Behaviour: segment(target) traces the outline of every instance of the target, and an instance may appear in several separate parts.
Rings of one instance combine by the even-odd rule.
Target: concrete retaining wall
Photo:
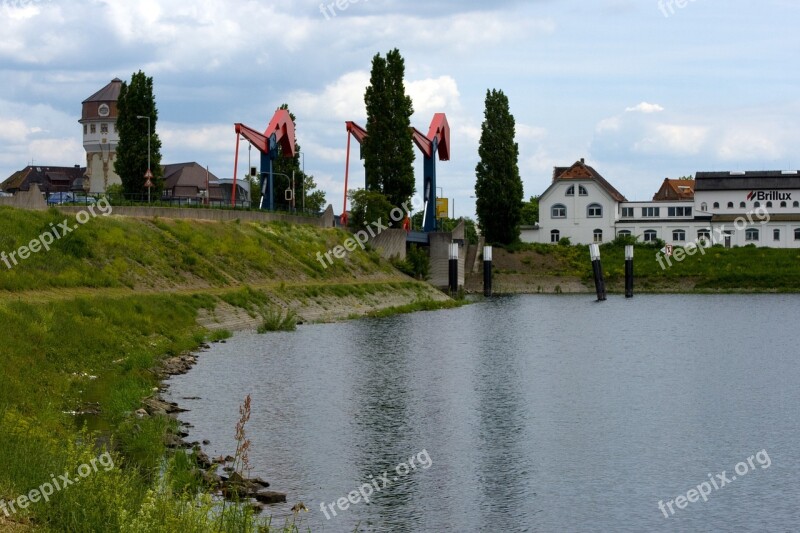
[[[429,234],[430,242],[430,276],[429,283],[438,288],[447,288],[449,285],[449,246],[453,241],[455,232],[437,232]],[[464,267],[466,260],[466,246],[460,244],[459,250],[458,285],[463,288],[464,282]]]
[[[33,183],[28,191],[21,191],[10,197],[0,197],[0,205],[32,210],[47,210],[47,203],[37,184]]]
[[[380,255],[387,259],[396,258],[403,261],[406,257],[406,240],[407,234],[405,230],[401,229],[386,229],[369,241],[370,245],[377,250]]]

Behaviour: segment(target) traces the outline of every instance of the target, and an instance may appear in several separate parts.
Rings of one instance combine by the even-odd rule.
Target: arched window
[[[707,207],[707,203],[703,202],[702,204],[701,202],[701,208],[700,206],[701,211],[706,212],[708,208]]]
[[[702,241],[707,241],[707,242],[711,240],[711,230],[709,229],[700,229],[697,233],[697,239],[699,242]]]
[[[558,230],[552,230],[551,233],[551,243],[558,243],[560,240],[560,231]]]
[[[782,208],[786,208],[787,206],[787,202],[785,201],[781,201],[780,203],[780,207]]]
[[[730,209],[734,208],[734,203],[732,202],[728,202],[727,207]]]
[[[743,200],[741,203],[740,201],[739,207],[742,208],[746,208],[746,204]]]
[[[630,237],[632,234],[630,230],[621,230],[618,232],[618,236],[621,237]]]
[[[681,229],[677,229],[672,232],[673,240],[674,241],[678,242],[682,242],[686,241],[686,234],[685,230]]]
[[[567,214],[566,207],[562,204],[554,204],[551,209],[551,218],[566,218]]]
[[[593,232],[593,237],[594,243],[602,243],[603,241],[603,230],[601,229],[595,229]]]
[[[644,242],[652,242],[656,240],[657,238],[657,234],[656,230],[645,230],[643,236],[643,238]]]
[[[773,207],[773,203],[770,201],[769,200],[766,204],[766,208],[771,208]]]
[[[793,207],[796,208],[800,207],[800,202],[798,201],[794,201],[793,203]]]
[[[715,209],[719,209],[720,207],[720,206],[719,202],[714,202],[713,204],[713,208]]]
[[[602,218],[603,214],[603,209],[601,205],[596,203],[592,203],[587,208],[587,218]]]
[[[756,201],[755,203],[754,201],[754,207],[757,208],[761,207],[761,206],[760,202]]]
[[[794,231],[794,238],[796,241],[800,241],[800,228],[796,228]]]
[[[587,196],[588,194],[587,190],[583,185],[579,185],[579,196]]]
[[[567,189],[565,193],[565,196],[574,196],[575,194],[575,187],[574,185],[570,185]]]
[[[749,242],[758,241],[759,241],[759,230],[756,228],[748,228],[745,233],[745,241]]]

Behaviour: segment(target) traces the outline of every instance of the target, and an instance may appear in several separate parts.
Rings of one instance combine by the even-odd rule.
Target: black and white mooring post
[[[626,245],[625,252],[625,294],[626,298],[633,298],[634,294],[634,265],[633,261],[634,257],[634,245]]]
[[[484,295],[486,297],[492,297],[492,246],[484,246],[483,253]]]
[[[590,244],[590,254],[592,262],[593,274],[596,288],[597,298],[598,301],[606,301],[606,292],[601,263],[599,245],[595,244]]]
[[[449,249],[449,288],[451,293],[454,294],[458,291],[458,271],[459,249],[458,243],[451,243]]]

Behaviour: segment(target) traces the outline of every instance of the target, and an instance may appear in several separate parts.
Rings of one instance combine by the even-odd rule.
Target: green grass
[[[672,256],[670,266],[662,255],[663,270],[657,259],[658,247],[640,244],[635,246],[634,264],[637,289],[660,291],[732,292],[741,291],[764,291],[795,292],[800,291],[800,249],[759,248],[754,246],[737,247],[728,249],[719,246],[698,250],[691,256],[687,255],[679,262]],[[588,283],[592,278],[588,246],[556,246],[544,244],[519,244],[510,248],[509,252],[524,255],[523,264],[530,265],[531,271],[539,275],[566,276],[577,277]],[[624,281],[624,244],[608,243],[601,246],[601,257],[606,280],[612,289],[620,291]],[[538,268],[537,256],[551,256],[547,268]]]
[[[98,473],[53,496],[49,502],[37,502],[14,516],[41,531],[163,532],[248,531],[297,531],[291,522],[275,528],[260,522],[244,507],[234,506],[221,517],[213,511],[216,505],[199,485],[194,461],[182,452],[168,452],[164,438],[177,427],[173,420],[157,417],[139,419],[133,414],[160,383],[154,369],[162,359],[195,350],[203,343],[228,338],[230,331],[209,332],[197,325],[198,315],[212,315],[222,302],[264,319],[266,329],[292,329],[297,317],[273,310],[307,298],[333,299],[353,297],[375,300],[398,291],[422,299],[429,289],[402,276],[373,252],[357,250],[325,269],[316,258],[349,237],[344,231],[278,223],[209,222],[97,217],[9,270],[0,262],[0,363],[3,369],[0,396],[0,499],[11,501],[63,473],[68,472],[109,450],[115,467]],[[70,216],[53,209],[39,213],[0,207],[0,251],[12,252]],[[375,275],[398,281],[358,283],[359,279]],[[90,408],[100,413],[72,415]]]

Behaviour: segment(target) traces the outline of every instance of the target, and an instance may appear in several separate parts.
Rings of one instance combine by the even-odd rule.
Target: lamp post
[[[150,116],[137,115],[137,119],[147,119],[148,131],[147,141],[148,149],[148,154],[147,163],[148,175],[151,175],[151,167],[150,163],[151,159],[151,149],[150,145],[151,133],[151,121]],[[151,187],[147,187],[148,189],[148,204],[150,204],[150,191]]]

